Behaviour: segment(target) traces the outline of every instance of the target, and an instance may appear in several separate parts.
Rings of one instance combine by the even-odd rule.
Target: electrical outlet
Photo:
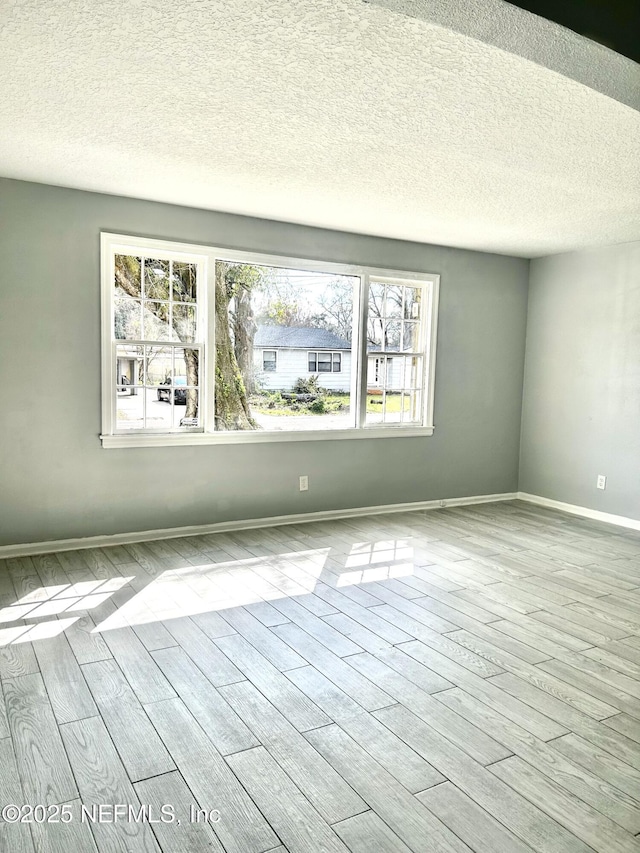
[[[309,479],[308,475],[303,475],[299,477],[299,491],[309,491]]]
[[[607,479],[605,475],[598,475],[597,478],[597,489],[604,490],[606,489],[606,479]]]

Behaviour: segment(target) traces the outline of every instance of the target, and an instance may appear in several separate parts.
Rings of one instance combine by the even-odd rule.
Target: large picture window
[[[102,234],[103,383],[103,445],[107,447],[321,438],[429,434],[433,431],[433,392],[438,276],[314,262],[108,234]]]
[[[341,372],[342,368],[342,352],[308,352],[308,370],[310,373],[323,372]]]

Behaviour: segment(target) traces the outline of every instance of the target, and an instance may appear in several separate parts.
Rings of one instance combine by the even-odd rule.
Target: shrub
[[[322,414],[326,412],[327,408],[324,399],[319,398],[309,404],[309,410],[315,414]]]
[[[293,385],[293,392],[297,394],[320,394],[325,391],[319,385],[319,375],[313,375],[309,377],[299,377]]]

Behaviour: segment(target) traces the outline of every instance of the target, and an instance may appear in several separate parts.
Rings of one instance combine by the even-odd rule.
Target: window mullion
[[[111,421],[110,432],[114,432],[117,424],[117,395],[116,391],[117,385],[117,369],[116,365],[117,357],[117,343],[114,338],[111,344],[110,371],[110,383],[109,390]],[[113,327],[113,321],[110,326]]]
[[[367,349],[367,323],[370,277],[366,272],[361,275],[357,298],[357,325],[353,350],[357,367],[356,380],[356,428],[364,428],[366,419],[368,366]]]
[[[436,283],[432,283],[424,288],[422,300],[428,307],[428,312],[422,319],[424,326],[423,331],[425,356],[424,361],[422,410],[423,410],[423,422],[429,426],[433,426],[434,417],[435,363],[436,356],[437,326],[439,291],[439,278]]]
[[[216,315],[215,292],[216,259],[210,256],[205,265],[205,272],[206,280],[202,295],[203,301],[201,314],[199,321],[206,324],[203,335],[201,326],[201,339],[205,341],[204,363],[200,373],[200,401],[204,400],[204,405],[201,410],[204,416],[203,426],[206,432],[213,432],[215,428],[215,367],[216,363],[215,336]]]

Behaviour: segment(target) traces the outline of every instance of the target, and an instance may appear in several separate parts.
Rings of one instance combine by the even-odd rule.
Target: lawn
[[[350,404],[350,395],[346,393],[326,393],[318,396],[315,402],[307,403],[284,400],[279,392],[268,392],[250,397],[250,405],[253,410],[261,414],[276,416],[297,416],[314,414],[319,415],[349,412]],[[383,394],[368,394],[366,410],[371,413],[381,413],[383,405]],[[386,400],[386,413],[399,413],[401,409],[401,395],[397,393],[387,393]]]

